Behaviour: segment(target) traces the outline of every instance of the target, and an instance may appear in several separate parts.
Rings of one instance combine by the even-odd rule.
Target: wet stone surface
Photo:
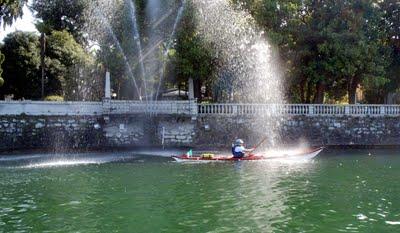
[[[95,117],[74,117],[68,116],[48,117],[40,116],[36,117],[30,116],[0,116],[0,150],[47,148],[53,149],[80,149],[112,147],[159,146],[163,144],[167,146],[226,147],[236,138],[243,138],[246,142],[255,143],[265,136],[269,137],[269,142],[279,142],[285,144],[297,144],[306,142],[310,145],[316,146],[325,145],[400,145],[400,117],[380,117],[314,116],[270,117],[262,118],[227,116],[200,117],[193,119],[189,117],[169,116],[160,116],[131,115],[127,116]]]

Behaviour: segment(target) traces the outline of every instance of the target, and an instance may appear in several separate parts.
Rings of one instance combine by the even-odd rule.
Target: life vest
[[[245,156],[246,155],[242,152],[236,152],[236,148],[241,146],[237,145],[232,145],[232,155],[236,158],[241,158]]]

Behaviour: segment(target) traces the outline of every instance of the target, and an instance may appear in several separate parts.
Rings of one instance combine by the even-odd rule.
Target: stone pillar
[[[110,74],[107,70],[106,74],[105,87],[105,96],[102,103],[103,110],[103,114],[106,115],[110,114],[111,112],[111,85]]]
[[[189,78],[188,83],[189,88],[188,92],[189,92],[188,94],[189,100],[193,100],[194,98],[194,83],[193,78]]]
[[[107,71],[106,73],[105,88],[105,99],[111,99],[111,85],[110,72]]]
[[[198,107],[197,100],[195,99],[193,99],[189,101],[190,109],[190,113],[192,117],[192,120],[196,120],[197,119],[198,111]]]

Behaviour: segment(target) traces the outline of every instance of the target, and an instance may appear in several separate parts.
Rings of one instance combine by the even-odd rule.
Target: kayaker
[[[255,149],[246,149],[244,146],[244,141],[241,139],[237,139],[233,145],[232,146],[232,153],[234,158],[242,158],[246,156],[246,153],[252,152]]]

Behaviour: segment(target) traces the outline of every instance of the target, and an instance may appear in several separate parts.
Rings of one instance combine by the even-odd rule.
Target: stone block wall
[[[136,115],[94,116],[0,116],[0,151],[26,149],[49,149],[60,150],[71,149],[114,148],[148,146],[161,146],[164,141],[164,146],[182,146],[206,148],[221,147],[227,148],[235,138],[243,138],[250,144],[256,144],[263,136],[268,136],[271,144],[275,141],[291,145],[305,142],[312,146],[342,145],[346,146],[357,145],[362,146],[381,145],[400,146],[400,117],[371,117],[327,116],[301,116],[258,118],[247,117],[215,116],[199,117],[195,119],[175,115],[153,116],[138,114]]]
[[[115,116],[105,117],[105,123],[103,129],[105,135],[106,141],[108,146],[113,147],[119,147],[142,146],[148,146],[153,144],[153,139],[154,131],[152,127],[152,120],[147,118],[144,116],[134,115],[136,116]]]
[[[189,118],[162,118],[164,119],[159,119],[158,124],[158,132],[157,137],[162,144],[162,138],[164,138],[164,145],[185,146],[192,146],[195,135],[196,135],[195,130],[196,123]]]
[[[284,144],[293,145],[301,143],[306,143],[313,146],[336,146],[340,145],[349,146],[355,145],[362,146],[378,145],[381,146],[400,146],[400,117],[375,117],[323,116],[299,116],[262,118],[242,117],[214,116],[210,117],[203,117],[198,119],[194,144],[200,146],[210,145],[213,146],[224,146],[228,145],[236,138],[242,138],[251,143],[255,143],[263,137],[268,136],[272,140],[279,141]]]
[[[140,146],[151,146],[153,145],[160,146],[164,143],[165,146],[191,146],[195,132],[195,122],[191,121],[191,118],[187,117],[170,116],[166,117],[160,116],[156,116],[150,117],[146,115],[129,115],[125,116],[112,116],[107,119],[104,128],[105,136],[106,140],[110,146],[118,147],[119,146],[125,147]]]
[[[8,150],[29,149],[52,149],[56,150],[86,148],[96,148],[101,146],[104,141],[102,130],[101,131],[99,118],[95,117],[88,117],[82,116],[78,117],[64,116],[53,117],[45,116],[0,116],[0,151]]]

